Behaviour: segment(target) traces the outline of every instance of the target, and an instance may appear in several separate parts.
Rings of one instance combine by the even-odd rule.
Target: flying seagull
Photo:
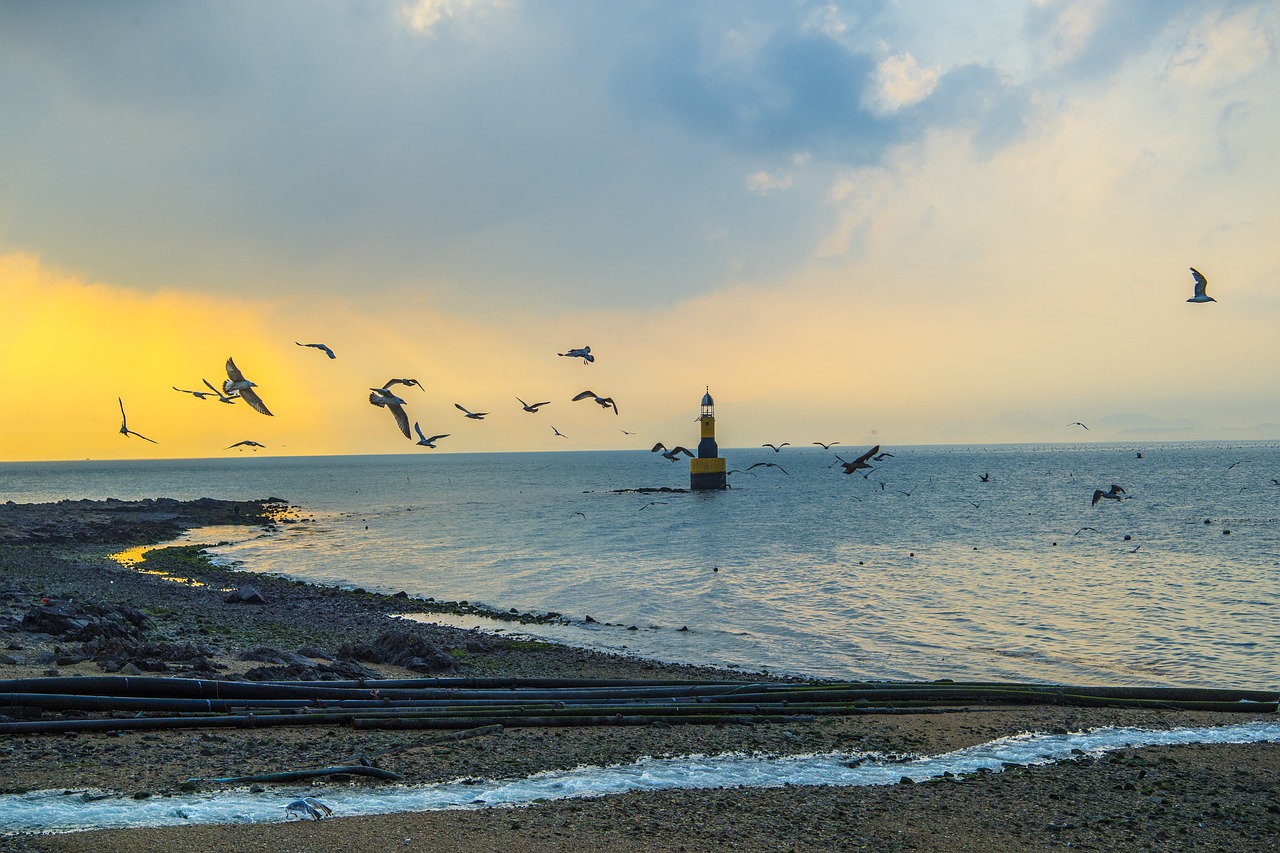
[[[668,449],[660,442],[651,447],[651,452],[661,452],[664,457],[672,461],[676,461],[681,453],[693,458],[695,454],[683,446],[678,446]]]
[[[1214,298],[1210,297],[1206,294],[1207,280],[1199,271],[1192,267],[1190,270],[1193,276],[1194,282],[1194,296],[1186,300],[1188,302],[1196,303],[1217,302]]]
[[[882,452],[872,457],[872,461],[882,461],[886,458],[896,458],[895,455],[889,452]]]
[[[403,407],[406,401],[383,388],[370,388],[369,402],[373,405],[387,408],[391,411],[400,430],[406,438],[411,438],[408,416]]]
[[[568,437],[553,426],[552,427],[554,436],[562,437],[567,439]]]
[[[122,399],[118,397],[122,418],[122,424],[119,431],[121,434],[127,436],[132,435],[142,439],[151,443],[159,443],[154,440],[128,429],[127,424],[127,420],[124,409]]]
[[[304,344],[300,342],[294,342],[299,346],[314,348],[323,351],[331,359],[335,359],[336,356],[332,349],[323,343],[308,343]]]
[[[778,445],[775,445],[771,443],[767,443],[760,445],[763,447],[768,447],[772,449],[775,453],[780,452],[781,447],[789,446],[790,442],[784,442]]]
[[[789,476],[789,473],[781,466],[775,463],[767,462],[759,462],[748,466],[748,471],[756,467],[775,467],[783,473]]]
[[[1078,422],[1073,422],[1067,425],[1076,425],[1080,426],[1086,430],[1090,430],[1088,426],[1081,422],[1077,421]]]
[[[227,394],[222,392],[213,385],[207,379],[203,379],[204,384],[209,387],[222,403],[232,404],[239,395],[234,392]]]
[[[464,413],[467,418],[479,420],[484,418],[489,413],[476,413],[468,410],[460,404],[455,403],[455,407]]]
[[[990,482],[990,473],[985,473],[979,476],[980,482],[986,483]]]
[[[178,388],[175,386],[170,386],[176,391],[193,395],[195,397],[202,400],[207,397],[214,396],[213,393],[201,391],[194,391]],[[218,394],[219,398],[222,395]]]
[[[594,392],[589,390],[585,390],[572,398],[573,401],[577,401],[590,398],[604,409],[612,408],[617,416],[618,410],[616,404],[611,397],[601,397]]]
[[[1092,498],[1091,505],[1096,506],[1100,499],[1122,500],[1121,495],[1126,492],[1120,485],[1112,484],[1106,493],[1100,489],[1095,490]]]
[[[591,353],[591,346],[585,346],[580,348],[574,348],[570,349],[566,352],[558,353],[559,356],[568,357],[580,357],[584,360],[584,364],[590,363],[594,362],[595,358]]]
[[[855,471],[861,469],[869,469],[872,467],[866,461],[879,452],[881,446],[877,445],[851,462],[847,462],[837,455],[836,457],[842,466],[845,474],[851,474]]]
[[[245,446],[253,448],[255,452],[259,448],[265,448],[265,445],[264,445],[252,440],[243,440],[227,447],[227,450],[238,447],[245,447]]]
[[[426,437],[417,422],[414,422],[414,429],[419,437],[417,444],[423,446],[435,449],[437,440],[448,436],[451,434],[444,434],[434,435],[430,437]]]
[[[273,415],[253,389],[257,383],[247,380],[231,358],[229,357],[226,363],[226,370],[229,378],[223,385],[223,391],[228,394],[235,391],[253,408],[260,413],[269,416]]]
[[[540,407],[550,404],[548,402],[540,402],[532,404],[528,404],[520,398],[515,398],[520,402],[524,411],[532,413],[536,413]]]
[[[824,443],[816,441],[811,443],[820,446],[825,450],[829,450],[831,447],[841,443],[838,441],[828,443]]]
[[[425,392],[425,389],[418,380],[410,378],[393,378],[384,383],[382,388],[387,389],[396,384],[399,384],[407,386],[417,386],[421,390]]]
[[[332,808],[312,797],[305,797],[294,801],[285,806],[287,815],[297,814],[301,818],[311,817],[317,821],[333,814]]]

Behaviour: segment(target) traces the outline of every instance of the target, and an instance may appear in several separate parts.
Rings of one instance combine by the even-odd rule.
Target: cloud
[[[486,12],[501,10],[510,6],[509,0],[415,0],[405,5],[402,11],[406,24],[414,32],[420,34],[429,34],[444,21],[480,15]]]
[[[930,95],[936,86],[940,75],[939,68],[921,68],[909,52],[888,57],[880,63],[876,70],[875,80],[876,88],[873,99],[873,108],[882,113],[891,113],[902,107],[920,102]]]
[[[1204,17],[1190,32],[1171,62],[1169,72],[1170,79],[1199,87],[1225,85],[1236,81],[1275,61],[1277,29],[1276,11],[1274,7],[1253,6],[1227,11],[1219,11]]]

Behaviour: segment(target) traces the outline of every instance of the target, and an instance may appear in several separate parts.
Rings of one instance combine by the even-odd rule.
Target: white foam
[[[46,791],[0,796],[0,832],[62,832],[104,828],[278,822],[289,820],[284,806],[303,795],[318,796],[340,816],[500,806],[528,806],[542,800],[593,797],[637,791],[804,785],[862,786],[896,784],[905,777],[919,783],[948,773],[961,776],[985,770],[999,772],[1007,765],[1027,766],[1068,759],[1081,753],[1095,755],[1122,748],[1192,744],[1237,744],[1280,741],[1280,722],[1266,721],[1226,726],[1160,730],[1109,728],[1066,734],[1018,734],[941,755],[905,758],[858,752],[778,756],[730,754],[640,760],[632,764],[546,772],[520,779],[493,781],[458,781],[428,785],[379,788],[275,788],[257,795],[243,788],[140,799],[114,793],[97,800],[98,791]]]

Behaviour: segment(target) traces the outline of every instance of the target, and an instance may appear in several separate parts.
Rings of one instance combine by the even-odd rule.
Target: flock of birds
[[[379,387],[370,388],[369,403],[390,412],[399,431],[410,441],[417,435],[417,445],[435,449],[438,441],[450,437],[450,433],[426,435],[417,421],[412,424],[405,409],[407,401],[392,390],[397,384],[426,391],[418,380],[410,378],[392,378]],[[200,399],[213,398],[224,404],[232,404],[241,400],[264,416],[274,416],[256,390],[256,383],[246,378],[230,356],[225,363],[227,378],[219,388],[205,379],[201,379],[208,391],[190,390],[172,386],[174,390]],[[1217,302],[1207,294],[1207,277],[1191,266],[1194,287],[1193,296],[1185,301],[1192,303]],[[590,400],[606,410],[620,414],[614,398],[587,389],[572,397],[572,401]],[[881,451],[878,445],[852,461],[837,458],[847,474],[870,468],[869,461]],[[674,462],[681,454],[692,458],[695,453],[682,446],[668,448],[659,442],[651,450]],[[129,428],[122,396],[118,398],[121,415],[120,434],[156,444],[155,440]],[[581,358],[584,364],[595,363],[596,357],[588,345],[556,354],[561,357]],[[316,349],[331,359],[338,357],[332,348],[321,342],[306,343],[295,341],[296,346]],[[1095,491],[1093,504],[1104,498],[1119,500],[1124,491],[1114,484],[1108,492]],[[249,448],[255,451],[266,446],[254,440],[242,440],[228,446],[225,450]],[[455,407],[469,420],[483,420],[490,412],[474,412],[455,402]],[[551,401],[531,403],[516,397],[524,412],[536,413]],[[747,467],[747,471],[760,467],[775,467],[787,474],[777,463],[760,462]],[[789,443],[764,444],[776,453]],[[812,442],[826,450],[838,442]],[[552,425],[554,437],[568,438]],[[1088,426],[1078,421],[1070,424],[1088,430]],[[623,429],[625,435],[635,434]]]
[[[398,385],[426,391],[421,382],[412,378],[392,378],[378,387],[370,387],[369,403],[390,412],[399,431],[410,441],[416,432],[417,445],[435,449],[439,440],[449,437],[450,433],[426,435],[417,421],[411,425],[406,409],[407,401],[393,390]],[[193,396],[198,399],[215,398],[221,403],[230,404],[242,400],[256,411],[266,416],[274,416],[256,390],[258,384],[246,378],[232,357],[228,357],[225,366],[227,377],[220,388],[206,379],[201,379],[208,391],[186,389],[172,386],[175,391]],[[616,400],[588,389],[572,397],[572,401],[590,400],[604,409],[619,413]],[[557,356],[581,359],[584,365],[594,363],[596,359],[589,346],[570,348]],[[123,400],[118,397],[122,421],[119,432],[154,444],[159,442],[129,428]],[[317,349],[332,359],[338,358],[333,349],[325,343],[305,343],[294,341],[297,346]],[[459,402],[454,406],[469,420],[483,420],[490,412],[471,411]],[[250,448],[255,451],[266,446],[254,440],[243,440],[228,446],[225,450]],[[523,412],[536,413],[551,401],[530,403],[516,396]],[[556,428],[552,426],[553,436],[568,438]],[[622,430],[627,436],[635,433]]]

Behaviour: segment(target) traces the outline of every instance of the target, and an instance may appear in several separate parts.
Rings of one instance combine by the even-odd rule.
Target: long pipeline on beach
[[[17,734],[144,729],[342,725],[360,729],[381,728],[465,729],[480,726],[562,726],[719,723],[783,721],[841,714],[940,712],[947,709],[1042,704],[1255,713],[1276,713],[1280,696],[1265,691],[1206,688],[1047,685],[988,682],[846,682],[842,683],[631,681],[604,680],[410,679],[357,682],[246,682],[154,677],[96,677],[11,679],[0,682],[0,710],[11,718],[0,723],[0,733]]]

